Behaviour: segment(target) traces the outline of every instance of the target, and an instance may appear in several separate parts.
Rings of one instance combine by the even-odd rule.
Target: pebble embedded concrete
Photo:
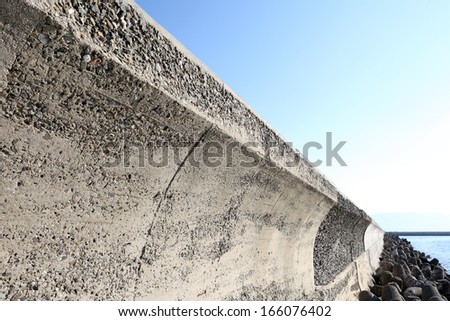
[[[205,300],[232,299],[257,300],[354,299],[372,271],[363,241],[365,227],[374,225],[369,218],[342,196],[328,180],[301,157],[260,117],[201,63],[135,5],[127,1],[72,1],[3,0],[1,13],[0,82],[1,118],[1,163],[0,300],[115,300],[162,299]],[[218,166],[203,163],[202,151],[213,146],[233,146],[227,160]],[[336,237],[344,246],[337,250],[343,263],[336,267],[323,261],[331,259],[324,250]],[[297,166],[287,168],[282,161],[288,158],[297,159]],[[334,219],[341,221],[342,236],[335,235]],[[253,166],[238,166],[250,160],[254,160]]]
[[[321,224],[316,237],[314,251],[315,281],[317,285],[324,285],[333,280],[336,275],[342,271],[365,251],[364,234],[367,228],[371,224],[371,220],[366,214],[347,199],[339,194],[337,204],[331,209]]]

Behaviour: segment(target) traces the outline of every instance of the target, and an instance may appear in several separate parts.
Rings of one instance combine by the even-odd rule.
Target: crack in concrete
[[[270,211],[271,212],[272,212],[280,199],[285,192],[287,190],[285,189],[279,196],[273,205]]]
[[[202,132],[200,136],[196,141],[190,148],[187,154],[183,160],[180,164],[167,185],[159,202],[157,208],[153,217],[152,222],[147,232],[147,236],[150,236],[156,220],[157,215],[163,202],[167,198],[167,194],[173,183],[175,179],[185,164],[188,159],[203,140],[206,135],[210,132],[214,125],[212,125]],[[138,270],[133,297],[134,300],[136,300],[137,291],[138,283],[141,277],[142,265],[142,261],[144,257],[145,253],[145,249],[148,243],[146,242],[144,246],[142,247],[141,252],[139,259],[140,260]]]
[[[155,216],[156,218],[156,215],[159,210],[162,203],[166,198],[168,192],[173,182],[178,174],[184,166],[187,160],[194,151],[198,146],[206,135],[212,129],[213,125],[212,125],[204,131],[200,136],[198,140],[191,146],[187,154],[183,160],[178,167],[168,184],[159,203],[156,211]],[[153,221],[152,224],[153,226]]]

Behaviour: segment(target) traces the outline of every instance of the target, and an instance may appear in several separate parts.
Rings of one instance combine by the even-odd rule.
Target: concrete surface
[[[1,4],[0,82],[1,88],[1,162],[0,299],[77,300],[163,300],[221,300],[225,299],[264,300],[356,299],[358,291],[370,283],[373,264],[379,253],[383,233],[368,216],[340,194],[332,184],[289,145],[236,94],[131,1],[70,1],[4,0]],[[287,166],[286,161],[296,161],[296,166]]]

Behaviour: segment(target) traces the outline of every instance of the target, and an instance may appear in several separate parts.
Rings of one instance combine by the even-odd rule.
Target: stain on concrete
[[[315,283],[318,285],[325,285],[332,281],[337,274],[341,272],[358,257],[365,251],[364,236],[367,227],[371,224],[371,220],[364,211],[358,208],[346,198],[339,194],[338,199],[338,203],[334,205],[320,225],[318,233],[315,240],[314,251]]]

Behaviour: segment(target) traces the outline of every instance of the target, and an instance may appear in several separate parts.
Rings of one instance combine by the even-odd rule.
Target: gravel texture
[[[325,285],[329,283],[353,261],[365,251],[364,240],[364,234],[371,221],[365,212],[355,206],[351,201],[350,201],[339,193],[338,202],[329,212],[321,224],[315,240],[314,251],[315,283],[318,285]]]

